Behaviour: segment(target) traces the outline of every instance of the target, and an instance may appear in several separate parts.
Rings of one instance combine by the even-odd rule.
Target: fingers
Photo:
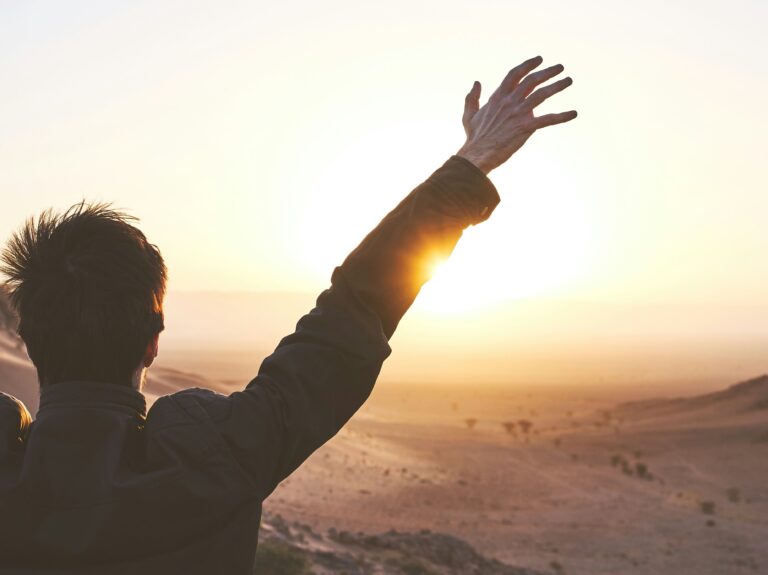
[[[465,130],[469,135],[470,122],[479,109],[479,102],[481,90],[480,82],[475,81],[472,88],[465,98],[465,103],[462,121]]]
[[[514,89],[510,96],[513,99],[517,99],[521,100],[527,97],[532,92],[535,87],[561,73],[565,68],[560,64],[555,65],[540,71],[529,75]]]
[[[542,56],[537,56],[522,63],[510,70],[490,99],[496,99],[508,93],[515,88],[522,79],[543,62]]]
[[[548,114],[533,118],[530,122],[528,122],[526,127],[533,131],[541,128],[558,124],[570,121],[577,117],[577,112],[573,110],[567,112],[551,114]]]
[[[510,71],[502,82],[499,89],[506,92],[512,90],[522,79],[543,62],[543,58],[541,56],[537,56],[530,59],[517,66]]]
[[[573,82],[572,78],[568,77],[541,88],[540,88],[531,94],[525,101],[525,108],[531,110],[546,100],[546,99],[570,86]]]

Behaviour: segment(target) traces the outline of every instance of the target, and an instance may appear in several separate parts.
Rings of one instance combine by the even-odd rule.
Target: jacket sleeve
[[[317,297],[316,307],[300,319],[294,333],[284,338],[272,354],[264,360],[257,375],[245,389],[226,398],[227,405],[216,408],[218,430],[240,465],[254,482],[263,499],[315,450],[338,432],[369,396],[384,361],[391,352],[388,342],[400,320],[429,276],[430,263],[436,258],[449,255],[466,227],[486,220],[498,203],[499,197],[493,185],[483,173],[467,160],[453,156],[391,211],[332,274],[331,286]]]

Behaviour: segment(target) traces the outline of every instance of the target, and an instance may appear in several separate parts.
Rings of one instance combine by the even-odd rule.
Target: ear
[[[144,354],[143,361],[143,366],[147,368],[151,366],[155,358],[158,354],[159,338],[159,332],[149,342]]]

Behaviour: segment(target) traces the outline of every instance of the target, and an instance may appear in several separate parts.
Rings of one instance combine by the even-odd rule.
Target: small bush
[[[401,558],[393,558],[386,561],[389,565],[396,568],[404,575],[437,575],[435,572],[427,567],[419,561],[411,559]]]
[[[253,572],[254,575],[304,575],[308,573],[308,561],[301,551],[281,542],[273,541],[264,541],[259,543],[256,555]]]
[[[715,502],[711,501],[702,501],[700,504],[701,513],[709,515],[715,515]]]
[[[400,568],[405,575],[435,575],[434,571],[430,570],[422,564],[414,561],[408,561],[400,565]]]
[[[522,433],[527,434],[533,426],[533,422],[523,419],[518,421],[518,426],[522,432]]]
[[[652,475],[649,473],[647,465],[645,463],[637,462],[635,465],[635,472],[637,476],[641,478],[648,479],[652,478]]]

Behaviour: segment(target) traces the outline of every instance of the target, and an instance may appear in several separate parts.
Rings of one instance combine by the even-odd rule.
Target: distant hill
[[[768,419],[768,374],[732,385],[724,390],[691,397],[663,398],[623,403],[616,408],[615,414],[626,419],[636,420],[676,418],[706,421],[714,416],[721,417],[763,415]]]
[[[154,366],[147,371],[147,378],[144,389],[144,393],[147,397],[147,402],[149,406],[159,396],[171,394],[179,390],[197,387],[209,389],[222,393],[228,393],[235,390],[223,382],[211,380],[198,374],[162,366]]]

